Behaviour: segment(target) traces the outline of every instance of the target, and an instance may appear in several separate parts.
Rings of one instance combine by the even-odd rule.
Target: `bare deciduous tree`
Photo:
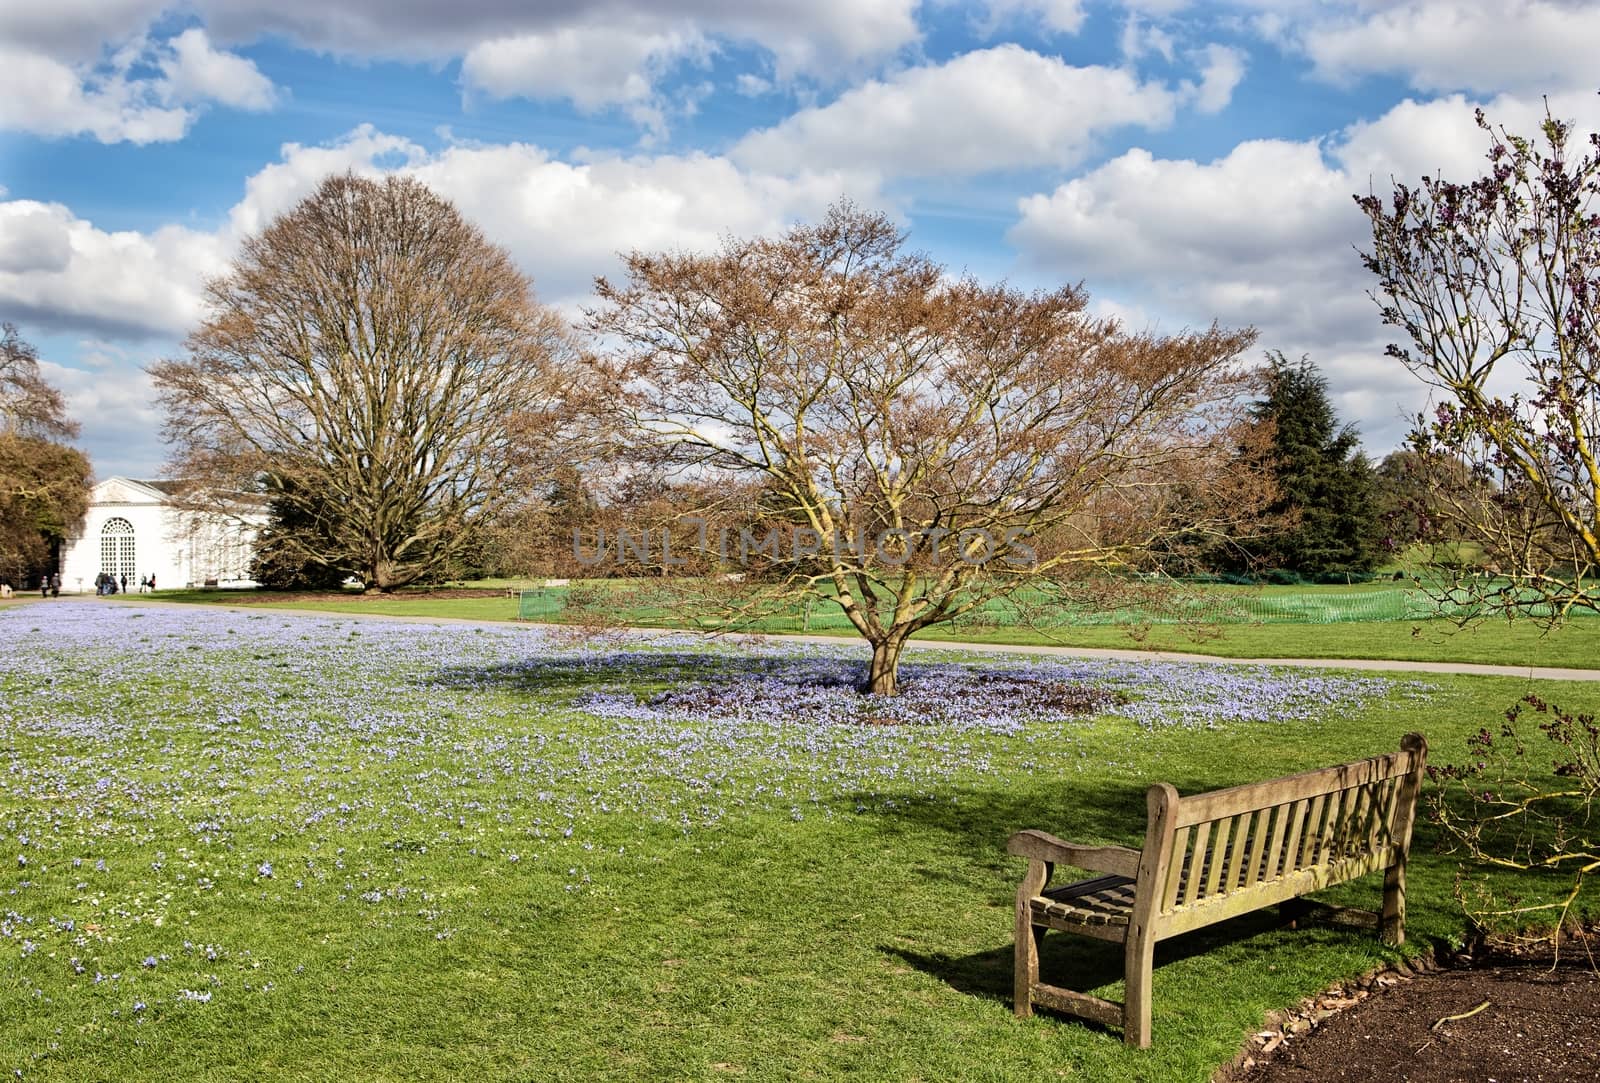
[[[744,525],[696,547],[740,564],[747,573],[737,589],[707,590],[754,612],[760,600],[783,605],[808,596],[837,607],[873,648],[868,690],[892,695],[903,646],[919,630],[974,614],[998,598],[1058,597],[1093,580],[1103,592],[1162,540],[1224,531],[1260,507],[1264,485],[1233,457],[1245,430],[1245,371],[1237,361],[1255,334],[1215,330],[1166,336],[1129,333],[1112,320],[1090,317],[1081,288],[1032,293],[949,276],[928,258],[903,252],[903,238],[886,218],[843,204],[821,222],[773,240],[729,241],[717,255],[630,255],[624,283],[598,282],[605,306],[591,315],[591,327],[618,345],[635,423],[676,467],[727,496],[733,506],[704,513],[706,523]]]
[[[48,568],[51,543],[58,543],[80,525],[87,509],[90,466],[84,454],[60,441],[78,435],[78,425],[67,417],[61,394],[42,377],[35,348],[21,337],[16,327],[8,323],[0,325],[0,576],[20,580]]]
[[[296,513],[297,529],[273,536],[285,556],[356,573],[373,589],[392,590],[446,567],[504,501],[524,492],[547,467],[553,446],[573,431],[559,420],[579,382],[577,352],[560,319],[534,302],[529,280],[448,202],[410,178],[376,181],[347,175],[328,178],[314,194],[245,242],[229,273],[207,285],[208,318],[188,339],[185,358],[160,362],[151,369],[164,408],[174,474],[190,483],[190,500],[224,515],[237,508],[236,492],[258,492]]]
[[[62,396],[41,374],[36,348],[21,337],[17,327],[8,322],[0,325],[0,434],[51,439],[77,437],[79,426],[67,417]]]
[[[1372,226],[1373,245],[1362,261],[1380,279],[1376,297],[1385,322],[1403,331],[1408,342],[1390,345],[1387,352],[1444,396],[1432,415],[1419,416],[1411,444],[1436,496],[1431,521],[1441,533],[1474,542],[1486,563],[1511,576],[1511,587],[1463,577],[1446,581],[1451,596],[1510,613],[1531,610],[1556,618],[1576,607],[1600,609],[1600,593],[1592,577],[1600,553],[1600,267],[1600,136],[1585,155],[1573,150],[1570,126],[1547,115],[1538,141],[1491,126],[1480,110],[1477,121],[1489,138],[1488,171],[1468,184],[1424,177],[1417,188],[1398,183],[1388,203],[1374,194],[1356,199]]]

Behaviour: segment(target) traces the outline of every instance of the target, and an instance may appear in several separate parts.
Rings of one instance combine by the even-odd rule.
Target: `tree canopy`
[[[1559,616],[1574,607],[1600,608],[1594,572],[1600,557],[1600,196],[1600,137],[1591,137],[1587,153],[1574,146],[1572,126],[1547,114],[1537,138],[1524,137],[1493,126],[1480,110],[1476,118],[1488,141],[1486,170],[1467,183],[1423,176],[1419,185],[1396,184],[1388,201],[1375,194],[1356,197],[1372,228],[1372,248],[1361,256],[1378,281],[1374,296],[1385,322],[1405,335],[1387,351],[1441,395],[1434,409],[1416,419],[1411,442],[1423,465],[1433,464],[1434,520],[1440,528],[1477,543],[1486,562],[1512,577],[1512,587],[1495,586],[1483,602],[1511,610],[1536,608]],[[1478,591],[1475,581],[1462,579],[1452,589]]]
[[[187,339],[185,357],[161,362],[151,370],[165,414],[174,475],[189,483],[188,500],[225,515],[237,508],[237,492],[264,493],[279,517],[271,537],[274,565],[355,573],[371,588],[391,590],[447,567],[503,505],[533,485],[571,430],[559,417],[577,383],[577,353],[561,319],[534,301],[529,280],[449,203],[413,179],[392,176],[380,181],[348,175],[330,177],[308,198],[245,241],[229,272],[206,286],[207,318]]]
[[[0,325],[0,578],[22,580],[47,569],[54,548],[82,523],[87,507],[91,464],[83,453],[61,441],[77,436],[78,427],[67,415],[61,394],[42,376],[36,351],[11,323]]]
[[[701,515],[697,548],[747,575],[738,597],[811,598],[838,608],[874,649],[868,689],[892,694],[905,640],[923,628],[972,615],[997,598],[1059,597],[1093,572],[1133,571],[1161,538],[1225,527],[1253,512],[1260,486],[1228,472],[1243,427],[1247,372],[1238,361],[1254,332],[1210,329],[1165,336],[1134,332],[1088,313],[1085,291],[1073,286],[1033,293],[958,276],[906,248],[888,218],[841,203],[822,220],[772,239],[730,240],[716,254],[631,254],[623,282],[600,281],[590,327],[614,344],[633,422],[663,466],[697,480],[722,506],[677,510]],[[1184,494],[1212,493],[1209,503],[1178,499]]]

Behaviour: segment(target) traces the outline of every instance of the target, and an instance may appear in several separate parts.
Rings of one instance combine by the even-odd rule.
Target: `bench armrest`
[[[1007,850],[1011,854],[1054,864],[1062,864],[1097,872],[1108,873],[1136,878],[1141,854],[1136,850],[1118,846],[1086,846],[1070,843],[1046,832],[1031,829],[1014,833],[1007,842]]]

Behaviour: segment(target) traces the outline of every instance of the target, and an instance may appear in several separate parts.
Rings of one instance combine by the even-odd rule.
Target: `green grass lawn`
[[[1361,931],[1315,924],[1290,932],[1262,913],[1158,946],[1153,1050],[1128,1051],[1115,1033],[1048,1016],[1018,1022],[1009,1006],[1011,903],[1022,865],[1002,850],[1010,831],[1041,826],[1073,839],[1139,845],[1146,785],[1159,778],[1191,793],[1393,749],[1407,730],[1423,730],[1444,761],[1530,686],[1519,679],[1453,678],[1369,685],[1357,700],[1317,683],[1342,677],[1133,666],[1083,672],[1148,678],[1173,710],[1208,680],[1216,704],[1274,701],[1277,720],[1145,725],[1122,714],[1003,725],[807,723],[808,707],[738,714],[717,692],[788,664],[837,668],[828,648],[558,647],[531,630],[393,625],[205,609],[138,609],[89,601],[0,609],[0,1070],[29,1080],[438,1079],[1206,1079],[1273,1010],[1396,955]],[[1456,866],[1424,824],[1411,868],[1409,951],[1458,941],[1464,922],[1450,895]],[[1092,941],[1051,936],[1043,962],[1077,987],[1119,997],[1120,952]],[[707,706],[667,717],[630,714],[641,696],[701,685]],[[1540,692],[1572,707],[1600,707],[1600,687],[1551,683]],[[1323,894],[1334,903],[1375,906],[1381,891],[1376,877]]]
[[[1202,637],[1181,626],[1158,625],[1136,634],[1126,628],[1106,626],[1049,629],[972,624],[938,625],[919,634],[920,640],[1158,650],[1206,654],[1235,658],[1364,658],[1600,669],[1600,620],[1580,619],[1548,632],[1532,622],[1491,620],[1463,628],[1450,621],[1232,625],[1210,629]],[[162,592],[161,600],[217,604],[246,604],[340,613],[361,613],[513,622],[517,615],[517,599],[505,597],[436,598],[419,592],[376,597],[327,596],[323,598],[277,603],[269,592],[245,596],[214,591]],[[674,626],[667,613],[633,614],[634,623]],[[758,626],[760,631],[799,631],[800,621],[790,620]],[[854,631],[819,625],[812,633],[856,639]],[[1356,592],[1358,587],[1316,587],[1316,591]],[[123,601],[138,602],[137,594]]]

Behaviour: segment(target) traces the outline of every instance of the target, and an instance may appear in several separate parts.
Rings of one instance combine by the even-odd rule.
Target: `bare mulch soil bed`
[[[1227,1083],[1352,1083],[1366,1081],[1433,1083],[1549,1083],[1600,1080],[1600,979],[1581,941],[1564,946],[1559,964],[1507,951],[1480,951],[1477,959],[1464,955],[1443,967],[1429,961],[1371,975],[1307,1001],[1254,1036],[1238,1059],[1215,1077]],[[1589,934],[1589,950],[1596,950],[1595,935]]]

